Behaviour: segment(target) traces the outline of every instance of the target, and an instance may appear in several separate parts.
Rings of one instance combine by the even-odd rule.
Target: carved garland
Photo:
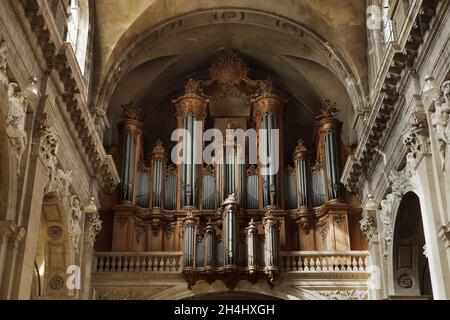
[[[33,147],[33,152],[39,156],[47,171],[47,175],[44,190],[45,196],[54,195],[58,196],[69,208],[68,227],[68,233],[72,243],[75,252],[79,252],[79,242],[82,231],[81,229],[82,209],[81,202],[77,195],[73,194],[70,189],[72,178],[72,170],[66,171],[61,168],[57,157],[57,153],[59,145],[59,137],[54,127],[50,127],[47,120],[47,116],[45,113],[42,118],[38,121],[37,129],[34,136]],[[88,227],[89,233],[89,242],[93,247],[96,235],[101,229],[101,222],[97,214],[91,218],[91,223]]]

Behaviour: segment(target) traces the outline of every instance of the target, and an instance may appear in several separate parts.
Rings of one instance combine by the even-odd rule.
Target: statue
[[[69,235],[72,242],[74,248],[77,253],[78,249],[79,239],[82,231],[81,230],[80,224],[82,216],[81,205],[80,201],[76,195],[72,195],[70,198],[70,205],[71,209],[70,210],[69,231]]]
[[[16,158],[18,162],[18,166],[20,169],[20,162],[27,143],[27,135],[25,129],[25,123],[26,113],[28,106],[28,102],[21,94],[16,92],[18,85],[15,83],[9,83],[7,89],[8,98],[10,107],[9,111],[7,115],[6,124],[6,129],[8,137],[9,137],[15,151]]]

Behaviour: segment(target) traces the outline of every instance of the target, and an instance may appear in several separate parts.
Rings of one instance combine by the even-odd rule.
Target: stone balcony
[[[248,281],[241,281],[236,290],[244,292],[264,292],[268,295],[289,299],[368,299],[368,281],[371,275],[368,260],[368,252],[364,251],[332,252],[296,251],[294,252],[281,252],[279,265],[280,275],[273,290],[263,281],[251,285]],[[97,252],[94,257],[92,276],[93,299],[163,299],[173,297],[174,292],[180,292],[180,298],[193,296],[206,290],[210,292],[228,291],[217,281],[211,285],[203,281],[188,289],[182,275],[183,263],[183,252],[143,252],[139,253],[123,252]]]

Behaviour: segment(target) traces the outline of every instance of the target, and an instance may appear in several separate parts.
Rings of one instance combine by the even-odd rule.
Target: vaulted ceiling
[[[149,143],[158,138],[166,139],[168,129],[175,126],[170,100],[182,93],[186,79],[190,77],[200,79],[208,78],[208,70],[223,48],[234,49],[249,66],[252,78],[261,79],[272,77],[278,89],[289,101],[286,126],[291,140],[286,144],[294,144],[298,136],[310,134],[314,123],[314,118],[325,99],[335,100],[341,111],[339,117],[344,123],[343,138],[349,146],[355,142],[352,126],[356,108],[362,107],[366,90],[366,52],[365,1],[357,0],[342,1],[334,0],[293,0],[280,2],[275,0],[257,1],[230,0],[225,3],[219,0],[197,1],[173,0],[95,0],[96,26],[94,88],[98,104],[108,111],[108,118],[114,130],[120,117],[120,106],[132,100],[145,109],[146,138]],[[106,143],[114,143],[116,133],[111,129]]]

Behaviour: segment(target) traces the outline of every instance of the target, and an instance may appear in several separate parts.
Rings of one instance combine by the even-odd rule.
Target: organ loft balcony
[[[194,291],[197,285],[220,283],[231,291],[245,284],[262,284],[274,290],[279,286],[305,281],[337,281],[355,287],[366,287],[370,274],[367,245],[360,231],[361,207],[358,199],[345,191],[340,182],[342,166],[350,151],[341,140],[342,123],[339,119],[340,108],[328,99],[306,123],[307,132],[289,124],[289,117],[292,107],[287,95],[270,78],[254,79],[251,70],[235,52],[226,49],[211,66],[208,78],[187,79],[183,94],[172,100],[172,131],[159,128],[163,134],[152,141],[144,109],[133,102],[123,105],[122,117],[118,123],[119,143],[113,151],[117,167],[121,169],[121,184],[114,194],[105,200],[102,207],[111,217],[105,224],[111,238],[109,250],[96,249],[93,267],[93,287],[100,287],[109,281],[175,281]]]

